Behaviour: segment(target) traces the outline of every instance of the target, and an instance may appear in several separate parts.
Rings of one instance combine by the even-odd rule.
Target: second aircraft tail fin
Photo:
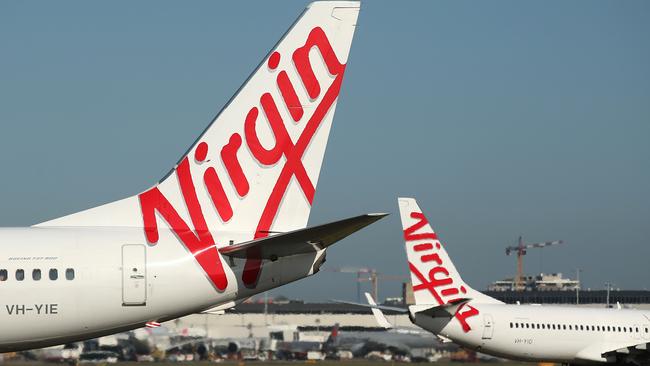
[[[475,290],[466,284],[455,267],[448,254],[414,198],[399,198],[399,207],[404,236],[413,291],[416,304],[436,304],[441,305],[467,298],[476,303],[499,303],[499,301]]]

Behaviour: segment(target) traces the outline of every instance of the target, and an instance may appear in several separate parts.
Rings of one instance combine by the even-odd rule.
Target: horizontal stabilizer
[[[418,314],[423,314],[432,317],[454,317],[460,308],[471,300],[467,298],[460,298],[462,299],[453,300],[445,304],[437,306],[423,305],[413,305],[409,307],[409,309],[413,315]]]
[[[355,232],[379,220],[388,215],[383,213],[368,214],[350,218],[326,224],[274,235],[268,237],[219,248],[219,252],[223,255],[236,258],[266,259],[274,260],[280,257],[311,253],[328,247],[336,242],[345,238]]]

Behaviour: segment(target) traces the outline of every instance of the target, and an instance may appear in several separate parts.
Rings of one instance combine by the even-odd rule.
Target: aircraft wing
[[[620,341],[602,342],[594,343],[579,351],[576,355],[576,359],[585,362],[604,362],[622,364],[650,365],[650,345],[647,339],[641,339],[639,338],[626,341]]]
[[[600,356],[608,361],[633,364],[640,365],[650,365],[650,345],[647,341],[639,340],[630,341],[630,345],[619,347],[603,353]]]
[[[357,306],[362,307],[373,309],[376,309],[401,313],[408,313],[409,311],[408,309],[404,308],[389,306],[361,303],[353,302],[342,300],[333,299],[329,301],[332,301],[338,303]]]
[[[219,248],[219,252],[223,255],[236,258],[246,258],[274,260],[281,257],[314,252],[328,247],[336,242],[369,225],[388,215],[383,213],[376,214],[366,214],[330,223],[278,234],[263,238]]]

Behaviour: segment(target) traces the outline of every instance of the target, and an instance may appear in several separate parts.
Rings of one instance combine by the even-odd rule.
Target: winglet
[[[383,313],[380,309],[376,307],[377,305],[375,301],[371,295],[366,291],[365,296],[370,306],[371,306],[371,310],[376,321],[378,325],[386,329],[390,329],[394,326],[388,321]]]

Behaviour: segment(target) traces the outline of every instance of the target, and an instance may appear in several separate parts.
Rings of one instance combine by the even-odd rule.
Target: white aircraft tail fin
[[[206,263],[219,261],[217,250],[207,249],[216,245],[211,233],[228,232],[242,233],[237,242],[265,237],[274,232],[285,232],[306,227],[346,66],[360,5],[358,1],[325,1],[311,3],[289,30],[271,50],[242,86],[168,174],[153,187],[138,195],[43,223],[35,226],[100,227],[141,227],[148,243],[152,246],[159,241],[159,230],[171,230],[192,253],[203,253]],[[248,271],[248,263],[244,283],[254,284],[259,270]],[[250,264],[253,269],[260,265]]]
[[[252,231],[258,237],[266,236],[269,231],[288,231],[304,227],[308,219],[343,77],[359,10],[359,3],[354,1],[312,2],[166,177],[153,187],[138,196],[43,223],[38,226],[145,226],[151,229],[146,237],[155,243],[156,212],[171,226],[175,226],[174,221],[192,221],[196,229]],[[205,222],[195,222],[193,211],[201,211]]]
[[[377,305],[371,294],[365,292],[365,296],[369,305],[371,306],[371,310],[376,321],[378,325],[386,329],[390,329],[393,328],[392,324],[388,320],[380,309],[376,307]]]
[[[406,249],[414,295],[416,304],[433,304],[442,305],[465,298],[471,298],[473,303],[499,303],[499,301],[473,289],[464,282],[437,236],[419,207],[415,199],[411,198],[398,198],[401,221],[403,226]]]

